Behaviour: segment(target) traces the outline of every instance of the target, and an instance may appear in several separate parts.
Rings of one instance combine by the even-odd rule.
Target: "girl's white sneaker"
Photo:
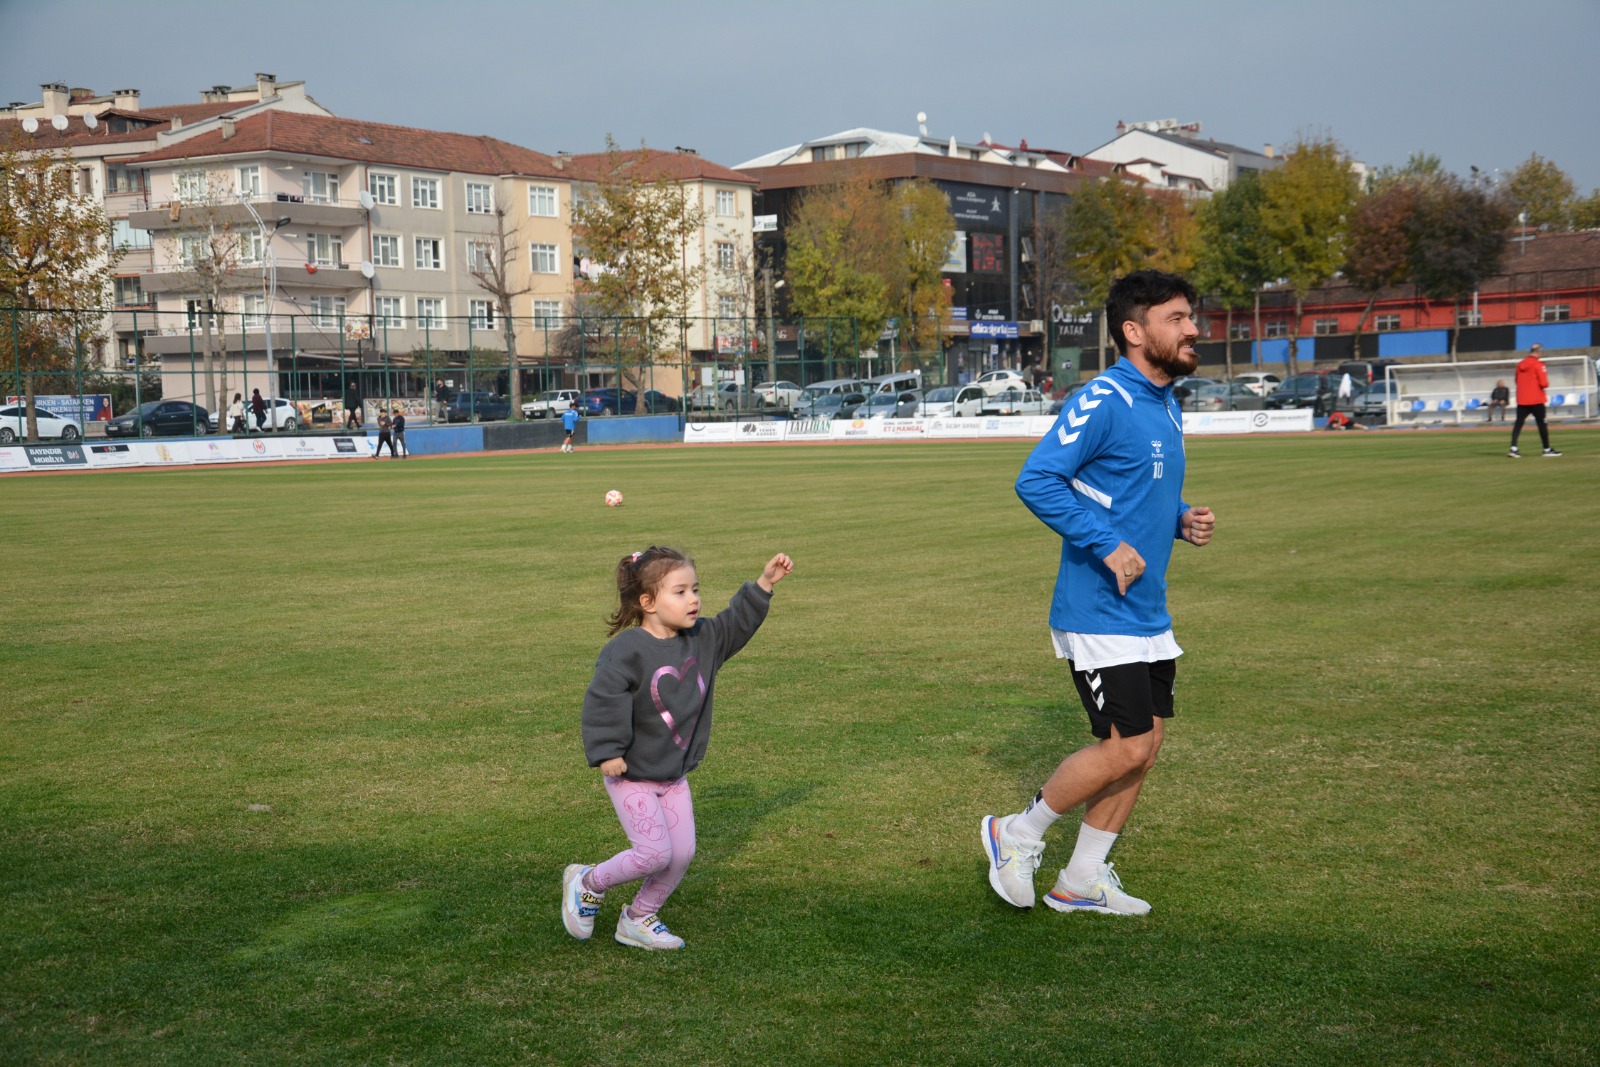
[[[620,944],[652,950],[673,950],[685,948],[685,943],[683,939],[671,933],[667,926],[654,913],[637,920],[631,919],[625,906],[619,918],[615,938]]]

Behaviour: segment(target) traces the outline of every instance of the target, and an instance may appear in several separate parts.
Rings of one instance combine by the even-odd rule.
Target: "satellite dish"
[[[927,116],[925,112],[919,112],[916,118],[919,123],[925,123],[927,120]]]
[[[83,116],[83,120],[86,127],[92,130],[96,128],[99,124],[98,118],[92,114],[87,114]]]
[[[37,131],[39,127],[38,119],[32,117],[27,117],[22,120],[21,125],[25,132],[31,134]]]
[[[67,129],[68,125],[68,119],[66,115],[57,115],[51,118],[51,124],[57,131],[63,131]]]
[[[358,200],[361,207],[365,210],[370,211],[374,206],[375,202],[370,192],[366,190],[362,190],[359,194]]]
[[[917,117],[919,132],[922,137],[928,137],[928,129],[926,123],[927,117],[925,112],[918,112]]]
[[[365,278],[370,279],[374,277],[375,273],[374,265],[369,261],[362,261],[359,266],[360,271]]]

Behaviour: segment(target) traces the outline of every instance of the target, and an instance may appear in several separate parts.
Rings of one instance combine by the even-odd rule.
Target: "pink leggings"
[[[603,781],[632,847],[593,868],[585,878],[591,888],[604,892],[619,884],[645,879],[631,906],[636,917],[658,912],[684,876],[696,850],[692,802],[687,777],[665,782],[628,780],[606,776]]]

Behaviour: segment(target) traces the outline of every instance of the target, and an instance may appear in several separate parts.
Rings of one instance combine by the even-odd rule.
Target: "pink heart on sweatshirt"
[[[689,742],[679,735],[677,722],[666,706],[660,694],[660,681],[664,675],[669,675],[675,680],[681,682],[688,673],[695,667],[697,657],[690,657],[679,669],[669,665],[659,668],[651,678],[650,689],[654,705],[671,732],[674,741],[680,749],[687,749]],[[694,725],[703,706],[707,690],[705,679],[696,672],[695,679],[698,684],[700,700],[687,727],[687,732],[692,737]]]

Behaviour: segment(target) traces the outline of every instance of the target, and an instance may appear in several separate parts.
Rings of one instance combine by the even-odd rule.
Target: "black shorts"
[[[1155,717],[1170,718],[1174,715],[1174,698],[1176,662],[1173,658],[1150,663],[1136,662],[1082,671],[1073,666],[1072,678],[1090,720],[1093,736],[1103,739],[1110,738],[1113,723],[1121,737],[1137,736],[1152,731]]]

